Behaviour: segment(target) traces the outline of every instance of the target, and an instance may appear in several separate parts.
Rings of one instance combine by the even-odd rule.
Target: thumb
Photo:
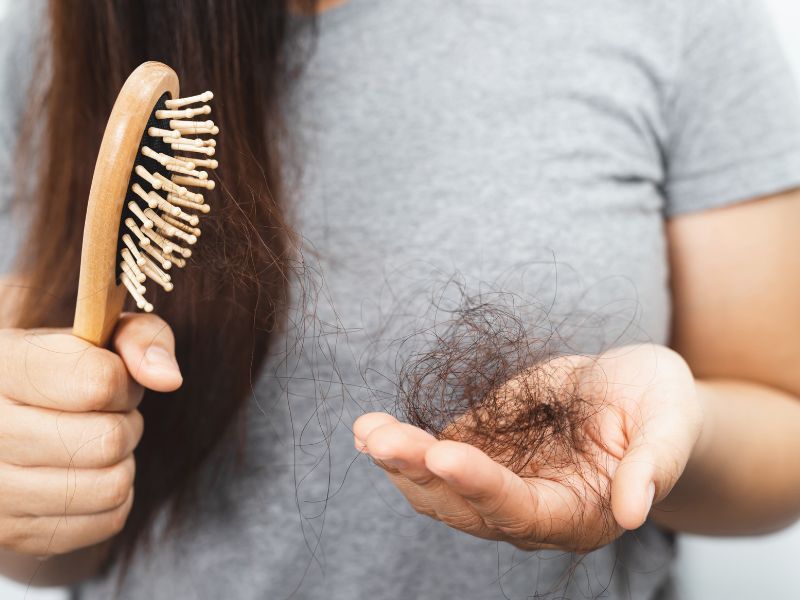
[[[654,503],[667,495],[678,481],[689,459],[696,438],[690,425],[674,415],[658,414],[637,431],[616,470],[612,479],[611,500],[612,512],[617,523],[626,530],[636,529],[643,525]]]
[[[164,320],[152,314],[127,313],[122,316],[116,328],[112,342],[114,350],[122,359],[128,371],[135,380],[146,388],[161,392],[174,391],[180,387],[183,379],[175,357],[175,342],[172,330]]]

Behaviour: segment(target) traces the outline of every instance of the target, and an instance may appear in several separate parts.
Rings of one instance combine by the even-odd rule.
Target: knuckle
[[[103,415],[99,440],[100,458],[102,464],[107,465],[113,465],[120,462],[127,455],[128,449],[128,429],[123,417],[119,415]]]
[[[93,351],[82,360],[78,380],[79,392],[76,400],[80,408],[86,411],[94,411],[101,410],[109,405],[122,391],[126,382],[127,374],[121,359],[112,353],[100,350],[102,351]]]
[[[26,543],[28,536],[24,528],[14,527],[13,523],[8,523],[5,519],[0,522],[0,528],[2,528],[3,534],[0,538],[0,548],[7,551],[24,553],[23,549]]]
[[[144,420],[143,416],[139,410],[135,410],[130,413],[131,425],[136,446],[141,441],[144,431]]]
[[[132,489],[135,475],[135,471],[132,460],[127,460],[113,467],[106,469],[106,473],[99,479],[99,493],[104,502],[104,504],[111,508],[117,508],[123,506],[127,501]]]
[[[48,536],[37,535],[37,528],[34,523],[27,519],[15,519],[14,522],[0,524],[4,532],[4,534],[0,540],[0,549],[23,555],[32,556],[42,556],[54,553]]]
[[[132,492],[129,492],[126,502],[113,511],[109,518],[109,527],[110,537],[119,533],[124,529],[132,506]]]

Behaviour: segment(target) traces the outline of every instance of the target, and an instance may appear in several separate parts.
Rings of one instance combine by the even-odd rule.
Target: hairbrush
[[[219,130],[211,120],[200,120],[212,111],[207,102],[213,98],[211,91],[180,99],[178,76],[169,66],[156,62],[148,62],[139,66],[126,80],[115,102],[102,139],[90,189],[83,239],[78,294],[73,330],[75,335],[101,347],[107,343],[129,294],[141,310],[152,312],[153,306],[145,297],[147,283],[153,283],[168,291],[174,289],[170,269],[184,267],[200,234],[199,216],[210,211],[201,190],[214,190],[214,182],[203,169],[216,169],[214,136]]]

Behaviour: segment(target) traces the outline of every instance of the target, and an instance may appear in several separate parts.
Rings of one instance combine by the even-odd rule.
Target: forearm
[[[782,528],[800,517],[800,399],[792,395],[760,385],[731,380],[708,380],[697,382],[698,398],[705,410],[703,430],[690,460],[678,483],[668,496],[654,507],[650,517],[656,522],[672,530],[711,535],[736,535],[759,534]]]
[[[0,577],[4,577],[26,585],[45,587],[66,586],[73,585],[89,578],[98,572],[107,555],[108,549],[108,542],[44,560],[29,556],[23,555],[0,549]]]

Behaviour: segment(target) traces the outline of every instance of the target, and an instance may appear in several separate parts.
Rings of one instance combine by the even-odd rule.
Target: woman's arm
[[[800,517],[800,231],[800,190],[790,193],[715,210],[675,218],[668,224],[674,300],[673,347],[686,359],[698,381],[698,397],[705,410],[703,431],[685,471],[670,495],[650,515],[659,523],[677,530],[708,534],[743,534],[768,532],[786,525]]]

